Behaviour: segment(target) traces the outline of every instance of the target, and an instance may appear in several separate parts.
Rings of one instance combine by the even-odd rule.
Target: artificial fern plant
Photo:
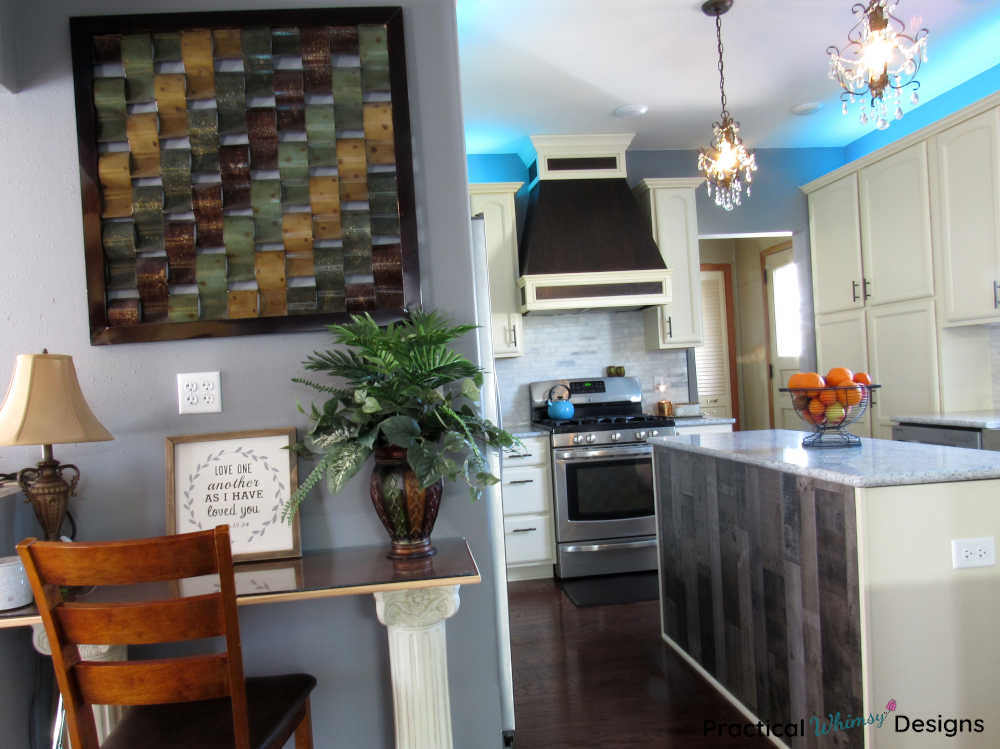
[[[465,479],[474,500],[481,496],[483,488],[499,481],[490,471],[481,446],[504,447],[515,443],[511,435],[480,416],[475,407],[483,381],[482,370],[447,345],[476,326],[455,325],[437,312],[415,311],[408,320],[380,328],[369,314],[352,316],[350,324],[328,326],[337,343],[347,347],[314,352],[304,363],[305,369],[339,379],[334,385],[303,378],[292,379],[330,397],[319,407],[314,403],[309,414],[312,426],[304,439],[294,449],[317,456],[318,462],[283,510],[288,519],[325,474],[329,491],[335,495],[360,468],[376,447],[394,445],[406,449],[408,463],[423,488],[442,480]]]

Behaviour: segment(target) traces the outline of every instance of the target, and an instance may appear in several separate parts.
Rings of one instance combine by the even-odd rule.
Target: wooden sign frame
[[[402,8],[376,7],[101,16],[70,19],[91,343],[95,345],[321,329],[367,311],[381,324],[403,319],[420,301],[417,230]],[[349,29],[376,30],[378,45],[369,75],[363,46],[355,58],[331,42],[322,76],[352,84],[351,101],[365,111],[363,130],[356,107],[347,130],[327,119],[326,162],[290,152],[298,161],[269,165],[251,159],[239,165],[243,195],[230,201],[225,177],[188,168],[192,209],[181,211],[155,189],[158,179],[177,177],[178,150],[193,148],[171,135],[204,134],[205,116],[192,116],[215,103],[220,119],[214,124],[219,149],[245,143],[253,157],[255,134],[270,127],[268,147],[281,148],[292,138],[311,138],[302,128],[323,127],[320,118],[302,120],[313,101],[337,110],[337,92],[315,100],[316,80],[315,32],[331,39]],[[264,63],[274,74],[272,104],[245,91],[246,122],[242,135],[225,135],[219,101],[232,105],[232,89],[220,85],[226,63],[241,65],[247,82],[261,55],[244,42],[242,62],[219,57],[240,55],[240,34],[260,40],[260,29],[271,29],[275,42]],[[223,231],[225,217],[250,214],[249,193],[254,186],[252,235]],[[135,39],[153,40],[153,56],[135,63]],[[131,220],[155,227],[130,239],[124,227],[108,225]],[[315,176],[337,177],[339,188],[320,193],[312,184]],[[108,211],[112,165],[123,193]],[[242,242],[240,270],[234,273],[230,235]],[[269,237],[258,227],[258,209],[272,211]],[[384,143],[369,138],[369,129],[392,130]],[[231,152],[220,152],[219,175],[230,165]],[[318,208],[313,194],[323,194],[335,208]],[[284,179],[293,172],[298,180],[294,194]],[[109,47],[118,67],[103,63]],[[121,158],[101,161],[110,151],[120,152]],[[387,225],[394,234],[378,234]],[[377,159],[392,159],[392,168]]]
[[[234,561],[272,560],[301,556],[300,525],[298,514],[288,523],[281,519],[282,510],[298,486],[297,458],[290,448],[296,441],[295,427],[280,428],[166,437],[165,441],[166,489],[166,529],[168,534],[206,530],[220,524],[229,524]]]

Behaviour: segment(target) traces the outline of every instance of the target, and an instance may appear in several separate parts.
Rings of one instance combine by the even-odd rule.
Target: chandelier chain
[[[723,52],[723,44],[721,36],[721,15],[716,15],[715,20],[717,36],[718,64],[718,69],[720,77],[720,81],[721,115],[724,120],[728,115],[725,88]]]

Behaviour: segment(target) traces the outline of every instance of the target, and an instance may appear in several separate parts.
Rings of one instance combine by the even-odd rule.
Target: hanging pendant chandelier
[[[726,106],[726,101],[721,30],[721,16],[731,8],[733,0],[706,0],[701,7],[704,14],[715,17],[718,54],[718,68],[720,77],[721,111],[720,120],[713,123],[713,135],[711,147],[699,150],[698,169],[706,177],[706,188],[710,197],[714,197],[715,204],[730,212],[741,203],[744,184],[749,198],[752,172],[757,170],[754,154],[747,151],[740,136],[739,123],[733,120]]]
[[[863,125],[873,120],[878,129],[885,130],[890,126],[890,103],[896,104],[892,117],[897,120],[902,118],[901,91],[912,88],[911,98],[912,105],[918,104],[920,84],[915,78],[921,64],[927,60],[927,40],[929,33],[928,28],[921,28],[911,36],[905,33],[906,25],[893,14],[899,0],[870,0],[866,3],[856,3],[851,10],[860,18],[848,34],[848,43],[843,52],[836,46],[826,48],[830,59],[830,77],[841,85],[842,114],[848,114],[848,103],[860,102],[860,121]]]

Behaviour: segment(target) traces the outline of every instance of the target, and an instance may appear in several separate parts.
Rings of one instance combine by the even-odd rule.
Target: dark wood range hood
[[[532,136],[538,156],[538,179],[532,187],[519,253],[522,312],[549,311],[602,307],[636,307],[667,304],[671,301],[670,272],[625,177],[625,151],[633,134],[606,135]]]

